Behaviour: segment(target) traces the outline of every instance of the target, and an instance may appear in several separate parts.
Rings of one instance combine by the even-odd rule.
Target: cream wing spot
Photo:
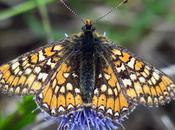
[[[21,76],[23,73],[22,71],[19,71],[18,74],[19,75]]]
[[[102,74],[100,73],[98,77],[98,78],[102,78]]]
[[[5,84],[5,80],[3,78],[2,80],[1,78],[0,83]]]
[[[69,110],[74,108],[72,104],[69,104],[67,108]]]
[[[50,107],[45,103],[41,105],[43,106],[43,107],[48,109]]]
[[[15,76],[16,75],[16,73],[17,75],[20,70],[18,66],[14,71]]]
[[[73,87],[71,83],[67,83],[66,88],[68,90],[72,91],[73,89]]]
[[[157,82],[156,81],[154,77],[152,75],[151,80],[154,85],[156,85]]]
[[[160,78],[160,76],[155,72],[153,72],[153,75],[156,80],[159,80]]]
[[[52,115],[56,115],[56,110],[55,109],[51,109],[51,113]]]
[[[22,60],[22,61],[26,61],[27,59],[27,57],[23,57]]]
[[[13,93],[15,91],[13,90],[15,89],[11,88],[10,87],[9,92]]]
[[[151,85],[152,85],[152,81],[150,80],[148,80],[148,84]]]
[[[4,88],[6,90],[8,90],[9,86],[7,85],[5,85]]]
[[[43,83],[46,79],[48,75],[47,73],[40,73],[39,72],[38,79],[43,81]]]
[[[62,86],[60,89],[61,94],[62,93],[65,93],[65,86]]]
[[[139,77],[139,80],[141,83],[145,83],[146,81],[144,77]]]
[[[94,94],[97,95],[99,94],[99,91],[97,87],[94,91]]]
[[[111,76],[105,73],[104,72],[104,76],[108,81],[111,77]]]
[[[103,106],[99,106],[99,108],[97,109],[104,111],[105,109],[105,107]]]
[[[142,76],[146,78],[147,77],[149,76],[145,73],[147,72],[142,72],[142,74],[141,72]]]
[[[116,49],[115,49],[111,51],[113,52],[113,54],[117,55],[121,55],[121,51]]]
[[[154,99],[154,103],[157,107],[159,103],[158,98],[155,97]]]
[[[15,91],[15,93],[20,93],[20,87],[17,87]]]
[[[124,79],[122,80],[125,87],[133,85],[132,84],[132,83],[130,79]]]
[[[52,83],[52,88],[56,88],[55,87],[57,84],[57,82],[55,78]]]
[[[108,109],[106,112],[106,114],[114,115],[113,114],[112,109]]]
[[[64,107],[60,106],[58,109],[59,114],[60,112],[64,112],[65,111]]]
[[[41,68],[39,67],[35,67],[34,70],[34,72],[38,74],[41,70]]]
[[[45,56],[43,55],[43,51],[41,51],[43,50],[39,51],[39,61],[41,61],[45,60]]]
[[[32,72],[32,69],[30,68],[28,68],[25,70],[25,74],[28,75]]]
[[[12,69],[14,70],[19,66],[19,62],[15,62],[17,63],[12,64]]]
[[[75,89],[75,93],[78,93],[76,94],[80,93],[80,89],[76,88]]]
[[[70,74],[68,73],[64,73],[64,77],[67,78],[68,78]]]
[[[104,92],[107,90],[107,87],[104,83],[101,87],[101,91]]]
[[[108,95],[113,95],[113,92],[111,88],[108,88]]]
[[[140,103],[144,105],[146,105],[146,101],[144,97],[140,97]]]
[[[26,89],[25,87],[22,91],[22,94],[26,94],[28,91],[27,87]]]
[[[56,86],[54,92],[56,95],[58,92],[60,87],[58,86]]]
[[[137,76],[135,74],[131,74],[130,77],[132,81],[133,79],[133,81],[137,80]]]
[[[148,95],[147,102],[151,107],[153,105],[153,101],[151,97],[149,96]]]
[[[41,93],[37,96],[41,99],[43,99],[43,94]]]
[[[116,87],[113,91],[114,91],[115,96],[118,96],[118,91]]]
[[[74,78],[78,77],[78,75],[74,73],[72,73],[72,75]]]
[[[119,117],[119,113],[117,112],[115,112],[114,116],[117,117]]]
[[[133,58],[132,57],[129,63],[128,61],[128,66],[132,68],[133,69],[134,69],[135,59]]]
[[[124,107],[122,108],[122,112],[124,112],[128,111],[128,108]]]
[[[64,48],[60,45],[56,45],[53,50],[55,51],[59,51]]]

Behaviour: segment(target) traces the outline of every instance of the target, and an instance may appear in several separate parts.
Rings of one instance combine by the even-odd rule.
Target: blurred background
[[[127,4],[122,6],[109,15],[100,20],[96,25],[96,29],[101,33],[105,32],[108,38],[135,53],[150,63],[159,68],[162,68],[175,82],[175,70],[173,64],[175,64],[175,0],[130,0]],[[79,32],[83,24],[80,19],[73,15],[57,0],[0,0],[0,64],[7,62],[26,52],[27,52],[53,41],[61,40],[65,37],[65,33],[70,34]],[[56,125],[52,122],[45,122],[40,114],[38,110],[34,111],[37,107],[33,101],[33,97],[11,97],[1,94],[0,95],[0,130],[38,130],[57,129]],[[128,116],[130,118],[123,123],[127,130],[175,130],[175,101],[172,101],[171,103],[159,108],[147,108],[139,105],[136,110]],[[118,5],[122,0],[67,0],[67,3],[83,18],[89,18],[93,20],[104,14]]]

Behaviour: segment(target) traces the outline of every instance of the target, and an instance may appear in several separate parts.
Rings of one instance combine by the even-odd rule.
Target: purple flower
[[[56,130],[116,130],[120,127],[124,128],[122,124],[122,123],[126,117],[121,118],[116,120],[113,120],[108,117],[98,114],[96,112],[89,108],[84,108],[80,111],[77,111],[73,113],[67,115],[63,115],[58,117],[51,117],[51,119],[57,121],[58,123],[58,129]]]

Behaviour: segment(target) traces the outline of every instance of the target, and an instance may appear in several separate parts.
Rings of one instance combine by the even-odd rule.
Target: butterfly
[[[147,106],[155,106],[162,105],[171,101],[175,96],[175,86],[172,81],[168,76],[125,49],[112,42],[102,35],[97,32],[91,20],[87,19],[84,26],[82,28],[82,32],[65,37],[63,40],[49,44],[45,46],[25,54],[6,64],[0,66],[0,91],[6,94],[25,95],[34,95],[36,102],[43,111],[54,117],[57,117],[63,115],[67,115],[74,112],[83,110],[81,108],[88,108],[113,120],[118,119],[128,114],[139,104]]]

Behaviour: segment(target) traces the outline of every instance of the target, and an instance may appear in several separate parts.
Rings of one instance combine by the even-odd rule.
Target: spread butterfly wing
[[[1,92],[11,94],[23,95],[32,94],[36,93],[39,90],[43,87],[43,83],[49,78],[48,74],[49,75],[53,73],[53,69],[55,65],[61,62],[61,58],[65,56],[64,52],[65,48],[63,44],[64,43],[59,43],[55,44],[51,44],[41,48],[25,54],[22,56],[12,61],[7,64],[0,66],[0,88]]]
[[[78,73],[79,68],[78,59],[73,59],[76,58],[71,56],[63,62],[56,70],[51,79],[46,86],[40,93],[36,95],[36,101],[40,108],[47,112],[49,114],[53,116],[56,116],[68,114],[77,110],[81,109],[83,103],[79,86],[79,71]]]
[[[116,74],[120,79],[123,85],[122,88],[130,99],[133,102],[149,106],[157,106],[160,104],[164,104],[174,98],[175,92],[175,86],[170,78],[168,77],[162,72],[156,69],[152,66],[147,63],[144,62],[139,58],[135,56],[126,50],[114,44],[103,44],[106,51],[107,49],[109,54],[110,51],[110,60],[114,70],[115,70]]]
[[[108,60],[106,64],[105,60],[106,58],[102,56],[103,54],[99,54],[97,55],[101,56],[96,68],[96,80],[95,89],[93,94],[92,103],[92,107],[96,112],[115,120],[121,118],[126,116],[124,115],[130,114],[128,113],[134,109],[134,107],[133,103],[128,100],[125,96],[121,88],[122,88],[122,85],[115,74],[113,69],[112,68],[108,63]]]

